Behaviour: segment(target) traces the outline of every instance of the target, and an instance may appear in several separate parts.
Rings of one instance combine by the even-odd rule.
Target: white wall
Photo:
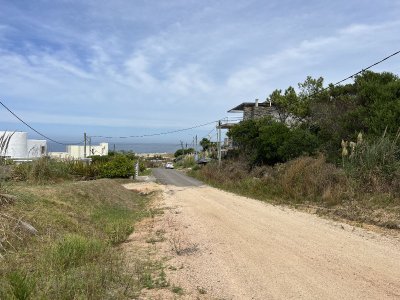
[[[51,158],[60,159],[62,160],[71,159],[71,158],[67,152],[48,152],[48,154]]]
[[[3,135],[5,132],[7,137],[8,136],[12,135],[12,136],[9,143],[8,148],[4,156],[8,156],[12,158],[26,158],[28,157],[27,144],[27,133],[25,132],[16,132],[4,131],[0,131],[0,136],[4,136]]]
[[[28,139],[27,142],[27,152],[28,158],[37,158],[42,157],[47,155],[47,141],[45,140],[34,140]]]
[[[89,147],[89,145],[86,146],[86,155],[87,157],[95,155],[105,156],[108,155],[108,143],[101,143],[98,145],[94,145]],[[68,147],[67,145],[67,150],[68,156],[74,159],[80,159],[84,158],[84,146],[76,145],[69,145]]]

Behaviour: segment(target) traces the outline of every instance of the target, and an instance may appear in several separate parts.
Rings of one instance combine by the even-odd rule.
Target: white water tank
[[[47,141],[45,140],[36,140],[28,139],[27,142],[27,157],[30,158],[39,158],[47,155]]]
[[[27,133],[25,132],[0,131],[0,137],[2,137],[5,132],[5,137],[9,137],[11,134],[11,138],[8,145],[7,151],[5,152],[5,156],[7,156],[13,158],[26,158],[28,157],[27,148]]]

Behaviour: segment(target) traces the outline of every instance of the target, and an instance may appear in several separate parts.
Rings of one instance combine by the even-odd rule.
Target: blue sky
[[[0,96],[2,101],[33,126],[50,137],[71,141],[80,140],[84,130],[91,135],[118,136],[148,134],[178,129],[209,122],[227,116],[227,110],[244,101],[263,100],[276,88],[285,89],[290,85],[295,86],[309,75],[316,77],[323,76],[326,83],[337,81],[400,49],[400,1],[391,0],[369,1],[365,0],[309,1],[284,0],[276,1],[215,1],[188,0],[82,1],[61,0],[11,1],[0,0]],[[212,125],[200,129],[155,138],[131,139],[132,142],[178,142],[182,140],[191,142],[194,135],[203,136],[211,130]],[[0,129],[27,130],[7,112],[0,108]],[[400,55],[378,66],[372,70],[400,73]]]

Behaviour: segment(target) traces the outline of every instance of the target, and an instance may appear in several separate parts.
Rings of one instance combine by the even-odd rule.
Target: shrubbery
[[[134,175],[134,165],[135,161],[122,154],[114,155],[108,162],[103,163],[99,165],[100,176],[106,178],[125,178]]]
[[[70,163],[61,162],[47,158],[42,158],[31,162],[18,164],[13,166],[11,175],[14,180],[21,181],[31,181],[40,183],[42,182],[62,180],[71,178]]]
[[[252,165],[266,164],[271,165],[284,162],[302,155],[309,155],[314,154],[319,145],[317,137],[309,131],[301,128],[290,128],[286,125],[268,118],[258,120],[249,120],[235,126],[229,131],[229,135],[239,146],[243,153],[249,158]]]
[[[359,187],[365,191],[374,192],[391,192],[400,197],[400,130],[397,135],[393,138],[384,134],[382,137],[371,141],[365,141],[357,145],[353,154],[346,158],[344,162],[344,166],[349,175],[357,181]]]
[[[192,148],[187,148],[189,149],[178,149],[174,154],[175,157],[178,157],[183,155],[190,154],[194,153],[196,151]]]
[[[108,156],[98,156],[92,157],[92,161],[90,164],[82,161],[59,161],[45,157],[31,162],[23,163],[12,166],[11,177],[17,181],[29,181],[38,183],[53,182],[68,179],[84,179],[84,180],[100,178],[126,178],[134,175],[134,167],[137,159],[133,154],[127,153],[121,154],[119,153]],[[139,163],[140,171],[144,171],[145,167],[143,163]]]

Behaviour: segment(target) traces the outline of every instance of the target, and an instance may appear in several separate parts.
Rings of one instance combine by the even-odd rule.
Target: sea
[[[180,145],[169,143],[113,143],[109,143],[109,151],[113,151],[115,148],[115,151],[131,151],[135,153],[173,153],[181,147]],[[48,152],[62,152],[66,151],[66,146],[58,144],[52,142],[48,142]]]

